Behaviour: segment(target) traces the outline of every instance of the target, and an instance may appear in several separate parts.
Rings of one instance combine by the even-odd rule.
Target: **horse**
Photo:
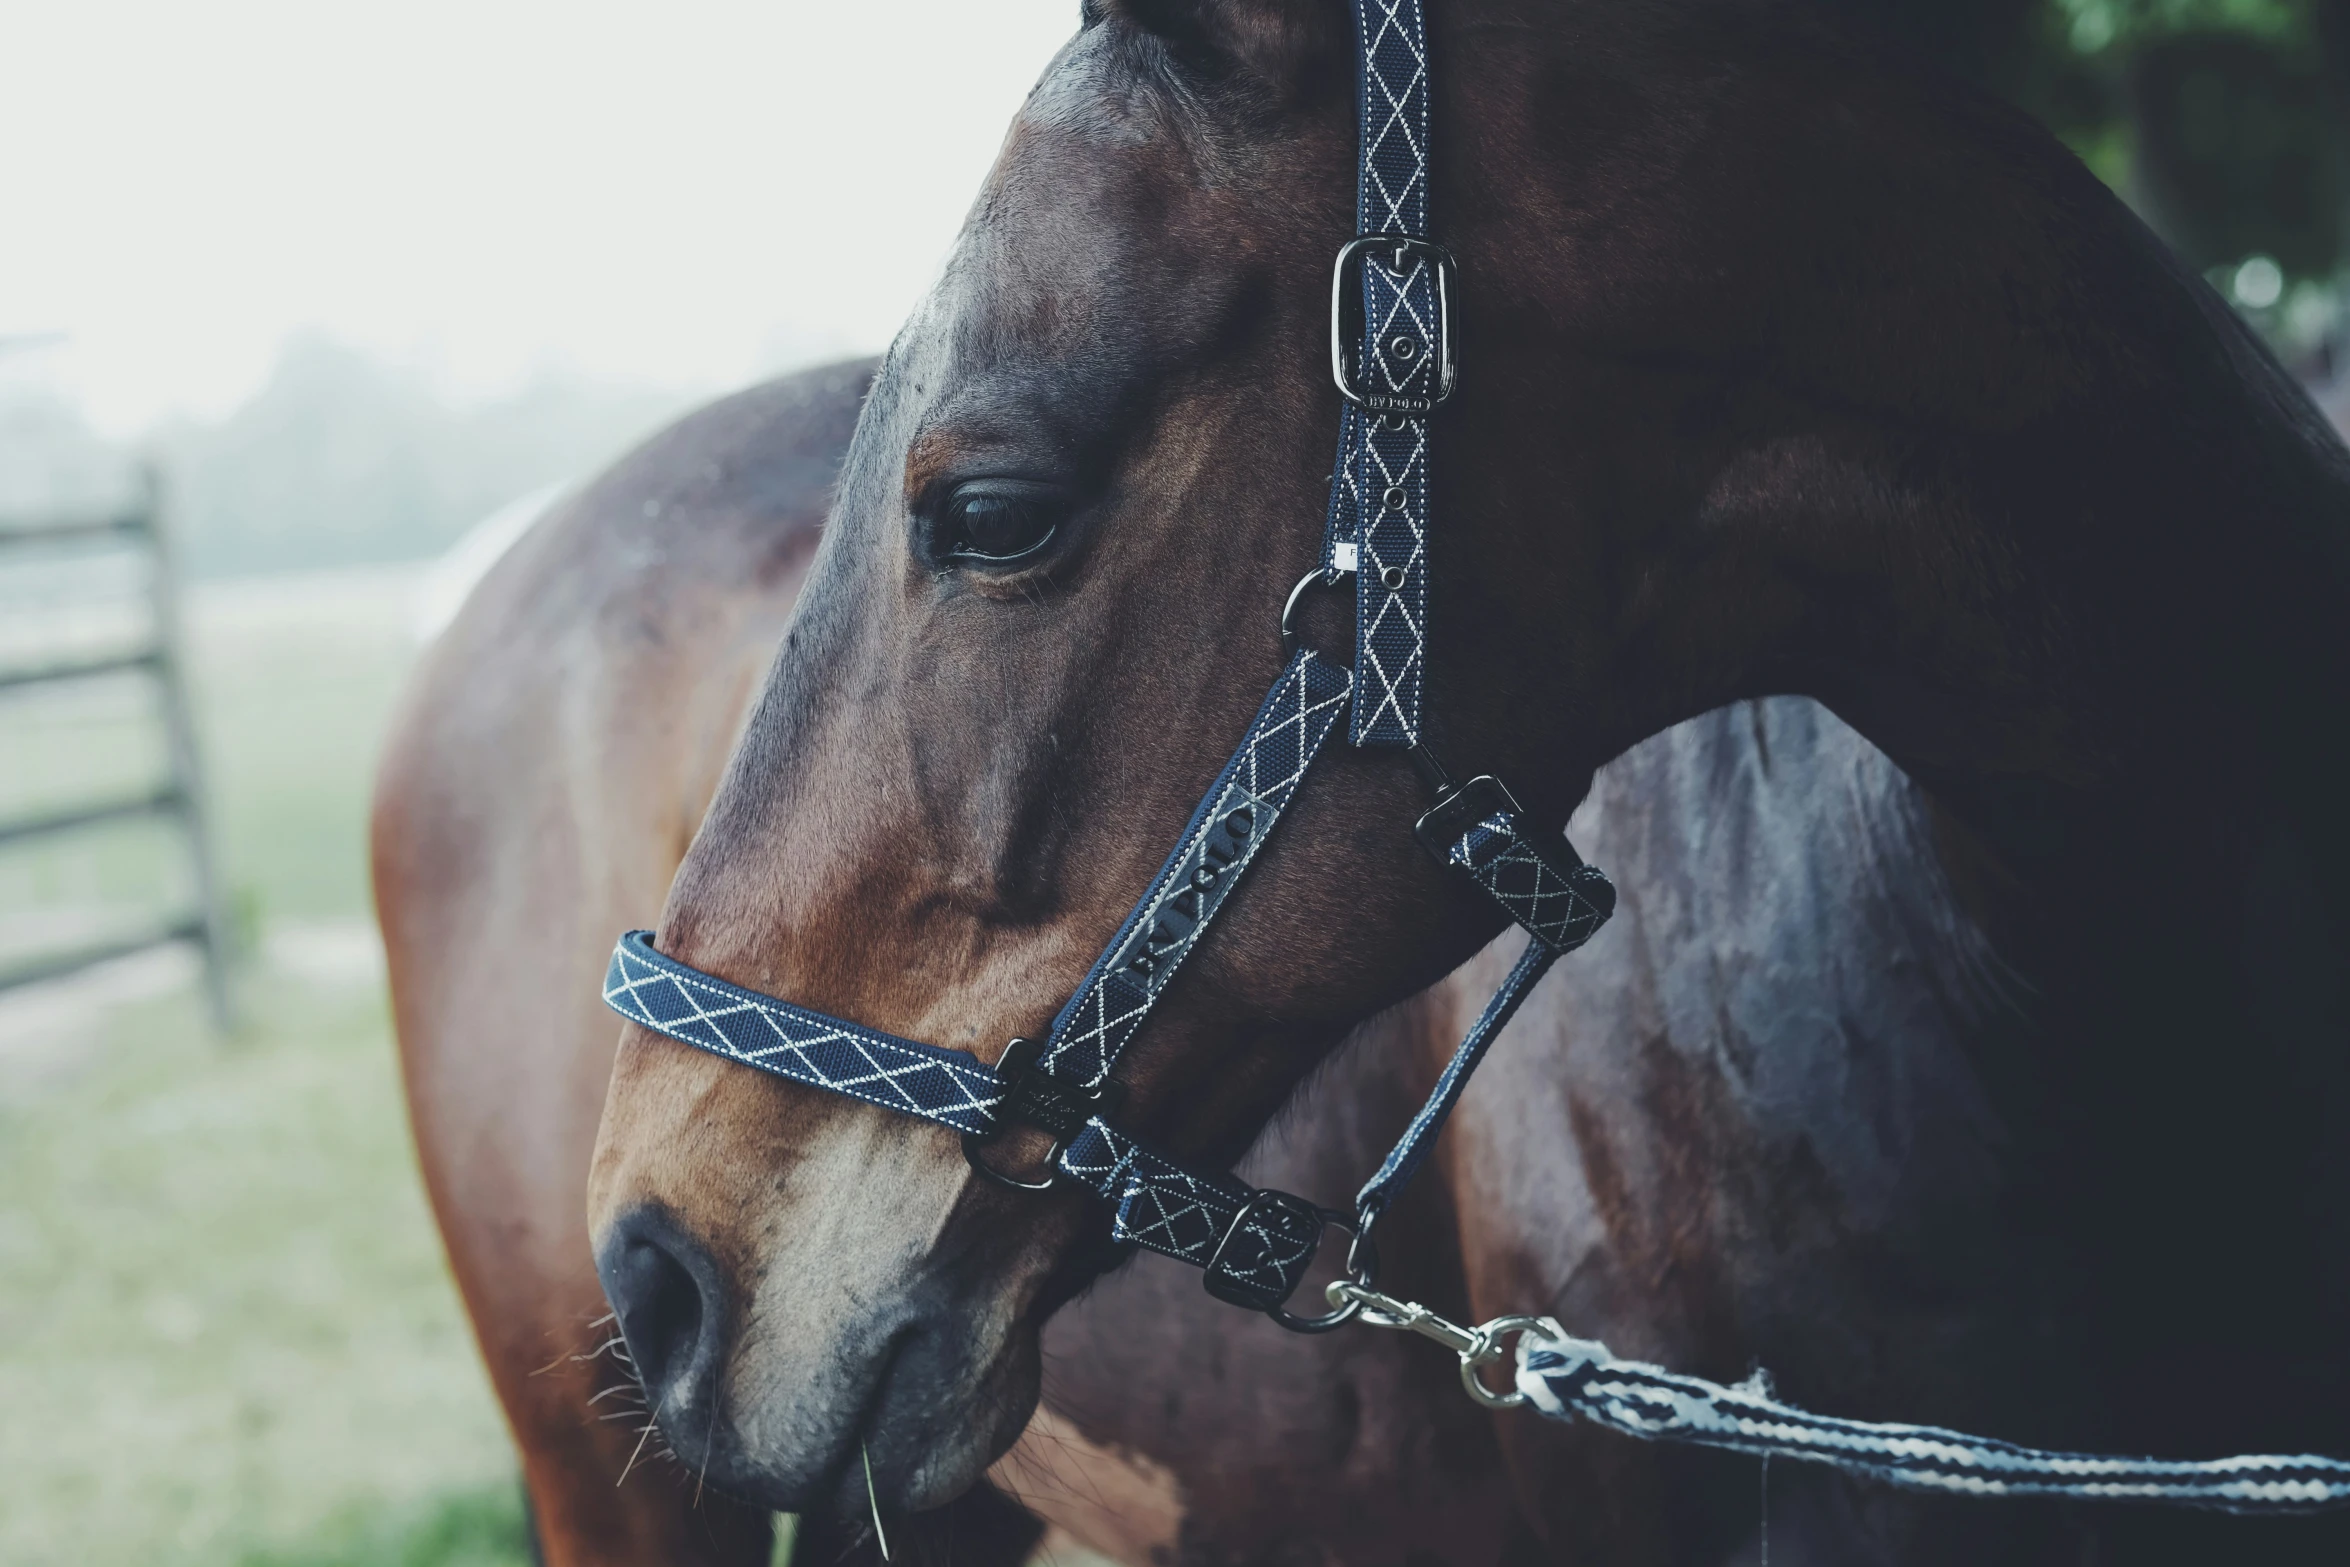
[[[2180,1453],[2343,1444],[2343,1219],[2328,1206],[2345,1096],[2343,964],[2344,454],[2259,343],[2051,138],[2018,117],[1799,9],[1695,1],[1640,8],[1445,6],[1432,19],[1440,227],[1461,264],[1462,391],[1438,422],[1430,702],[1447,751],[1514,779],[1533,813],[1625,858],[1625,917],[1549,982],[1466,1102],[1396,1274],[1424,1298],[1476,1314],[1541,1309],[1641,1354],[1725,1376],[1762,1363],[1799,1402],[2068,1445]],[[1118,919],[1278,662],[1280,595],[1310,562],[1332,395],[1319,379],[1318,273],[1344,238],[1351,129],[1336,8],[1267,2],[1096,6],[1025,106],[941,282],[879,370],[782,646],[669,890],[661,950],[750,986],[984,1056],[1041,1022]],[[823,1518],[956,1512],[1030,1421],[1050,1336],[1124,1391],[1077,1422],[1082,1462],[1116,1463],[1183,1515],[1128,1556],[1351,1538],[1364,1557],[1734,1560],[1760,1545],[1752,1465],[1510,1419],[1422,1413],[1431,1380],[1379,1344],[1278,1345],[1283,1375],[1227,1384],[1209,1345],[1146,1268],[1113,1271],[1085,1204],[977,1184],[949,1137],[624,1031],[591,1170],[589,1225],[659,1428],[694,1484]],[[1493,937],[1498,920],[1415,856],[1412,779],[1390,757],[1330,758],[1136,1047],[1124,1117],[1202,1162],[1237,1154],[1293,1099],[1300,1116],[1261,1161],[1323,1191],[1425,1072],[1447,991],[1404,1004]],[[2338,1560],[2340,1520],[2266,1524],[1898,1496],[1825,1475],[1776,1476],[1762,1515],[1811,1559],[2205,1560]],[[1153,1461],[1220,1392],[1238,1403],[1224,1500]],[[1396,1486],[1327,1534],[1297,1481],[1314,1462]],[[1484,1525],[1380,1533],[1398,1510],[1432,1519],[1431,1474]],[[408,860],[398,805],[378,817],[378,867]],[[1251,1468],[1267,1432],[1332,1440]],[[479,1124],[547,1085],[520,1072]]]
[[[779,629],[797,596],[872,362],[825,366],[724,400],[681,421],[552,510],[496,568],[425,654],[387,743],[372,820],[375,878],[411,1116],[427,1188],[491,1376],[523,1455],[535,1544],[545,1562],[766,1562],[767,1518],[645,1451],[643,1408],[594,1272],[580,1199],[617,1037],[600,1006],[544,1013],[528,997],[592,998],[610,926],[656,906],[706,808]],[[1294,1346],[1235,1332],[1249,1325],[1179,1281],[1150,1271],[1122,1275],[1054,1319],[1061,1367],[1050,1408],[984,1487],[942,1517],[905,1520],[903,1545],[949,1537],[962,1560],[1017,1562],[1046,1522],[1091,1550],[1139,1563],[1186,1535],[1196,1548],[1249,1556],[1307,1525],[1316,1539],[1373,1542],[1413,1527],[1436,1543],[1478,1537],[1507,1506],[1489,1472],[1480,1491],[1449,1463],[1419,1475],[1404,1461],[1351,1477],[1320,1456],[1332,1450],[1326,1378],[1348,1383],[1346,1425],[1374,1413],[1399,1461],[1478,1443],[1483,1423],[1403,1345],[1314,1341],[1305,1377]],[[1268,1147],[1253,1171],[1297,1185],[1329,1185],[1369,1154],[1379,1128],[1408,1113],[1394,1074],[1399,1055],[1430,1081],[1467,1002],[1436,990],[1371,1023],[1363,1050],[1334,1065],[1321,1092],[1358,1130],[1333,1144],[1336,1121],[1313,1115],[1312,1136]],[[1263,1417],[1275,1392],[1289,1414],[1245,1464],[1254,1493],[1198,1461],[1234,1449],[1216,1430]],[[1390,1219],[1398,1257],[1445,1255],[1442,1199],[1423,1193]],[[1117,1324],[1135,1310],[1186,1335],[1191,1351],[1164,1364],[1135,1364]],[[803,1519],[798,1549],[823,1567],[872,1545],[855,1520]],[[1193,1432],[1179,1439],[1108,1425],[1136,1394],[1151,1409],[1183,1408]],[[1275,1526],[1270,1500],[1292,1487],[1326,1501]],[[1214,1398],[1177,1366],[1215,1359]],[[1517,1031],[1545,1014],[1539,996]]]
[[[657,902],[710,798],[772,640],[794,601],[871,364],[828,366],[724,401],[665,433],[551,515],[430,649],[387,752],[375,820],[377,877],[419,1152],[453,1261],[525,1460],[541,1548],[548,1561],[764,1560],[763,1516],[655,1461],[628,1478],[644,1425],[633,1383],[586,1329],[605,1316],[579,1202],[616,1037],[601,1011],[517,1015],[516,969],[539,995],[592,991],[607,926]],[[1519,1144],[1490,1118],[1532,1093],[1569,1094],[1563,1119],[1603,1172],[1555,1194],[1555,1214],[1583,1217],[1582,1250],[1631,1299],[1609,1311],[1629,1342],[1669,1359],[1734,1365],[1740,1345],[1698,1336],[1661,1240],[1677,1234],[1676,1189],[1603,1173],[1674,1156],[1674,1140],[1708,1135],[1680,1113],[1630,1153],[1595,1124],[1589,1086],[1567,1085],[1570,1040],[1630,1043],[1673,994],[1692,1022],[1675,1035],[1705,1059],[1723,1047],[1705,1031],[1734,1008],[1744,1037],[1780,1029],[1779,1069],[1822,1075],[1838,1063],[1802,1059],[1824,1039],[1779,1019],[1917,1005],[1866,993],[1901,951],[1957,954],[1951,994],[1988,971],[1946,899],[1911,789],[1885,759],[1812,703],[1787,698],[1691,719],[1601,770],[1577,829],[1615,869],[1650,962],[1611,943],[1572,987],[1539,990],[1457,1119],[1453,1145],[1507,1162]],[[1510,1508],[1488,1425],[1412,1347],[1381,1339],[1280,1341],[1162,1269],[1129,1269],[1052,1319],[1047,1411],[949,1519],[906,1520],[910,1544],[949,1537],[964,1561],[1017,1560],[1041,1521],[1112,1559],[1141,1563],[1167,1551],[1246,1561],[1304,1540],[1343,1559],[1379,1559],[1410,1538],[1430,1557],[1501,1555]],[[1362,1167],[1432,1079],[1509,947],[1506,941],[1438,986],[1365,1025],[1246,1166],[1253,1177],[1294,1189],[1331,1189]],[[1438,1298],[1467,1310],[1451,1172],[1389,1217],[1390,1253]],[[851,1518],[804,1521],[799,1546],[823,1567],[872,1545]],[[1719,972],[1766,952],[1781,990],[1722,998]],[[1825,993],[1806,951],[1824,937],[1831,950],[1881,956],[1840,967],[1852,990]],[[1610,1061],[1609,1074],[1651,1083],[1672,1057]],[[1933,1129],[1931,1098],[1870,1109]],[[1922,921],[1939,939],[1885,948],[1884,932]],[[1795,1542],[1790,1483],[1780,1481],[1779,1537]],[[1682,1106],[1690,1095],[1668,1085],[1642,1092]],[[666,720],[657,744],[643,743],[647,715]],[[1932,1013],[1886,1033],[1941,1027]],[[1811,1135],[1835,1145],[1833,1113]],[[1609,1195],[1595,1230],[1592,1189]]]

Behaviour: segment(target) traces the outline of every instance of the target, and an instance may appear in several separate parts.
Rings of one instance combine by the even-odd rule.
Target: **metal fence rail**
[[[28,550],[83,545],[144,557],[149,587],[144,637],[134,646],[0,665],[0,701],[15,693],[136,672],[155,683],[167,776],[150,786],[129,788],[52,806],[0,823],[0,849],[138,818],[160,818],[176,828],[193,874],[194,906],[106,940],[0,965],[0,990],[49,979],[164,943],[188,941],[201,950],[208,998],[216,1021],[225,1028],[232,1020],[229,926],[209,829],[198,744],[183,673],[178,571],[162,516],[160,483],[151,469],[143,475],[136,504],[101,516],[0,520],[0,567]]]

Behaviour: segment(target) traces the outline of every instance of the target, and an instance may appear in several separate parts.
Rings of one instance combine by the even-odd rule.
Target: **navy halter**
[[[1285,1311],[1331,1222],[1353,1232],[1348,1270],[1364,1288],[1376,1278],[1372,1226],[1421,1163],[1487,1047],[1553,961],[1589,940],[1614,909],[1614,888],[1560,836],[1540,831],[1492,776],[1457,783],[1422,741],[1429,520],[1428,419],[1453,388],[1449,254],[1428,240],[1429,81],[1421,0],[1355,0],[1361,107],[1357,238],[1339,250],[1332,283],[1332,372],[1345,401],[1320,566],[1294,588],[1282,622],[1288,661],[1249,729],[1151,884],[1040,1042],[1016,1040],[992,1069],[968,1053],[900,1038],[737,987],[656,952],[645,930],[622,937],[606,974],[604,998],[622,1016],[666,1036],[786,1078],[936,1122],[961,1132],[972,1165],[996,1182],[1036,1191],[1072,1179],[1114,1206],[1113,1237],[1203,1267],[1209,1292],[1307,1332],[1335,1327],[1361,1310],[1357,1302],[1309,1319]],[[1405,750],[1437,799],[1414,827],[1422,847],[1484,889],[1532,939],[1457,1049],[1429,1099],[1345,1214],[1220,1173],[1200,1174],[1153,1150],[1113,1124],[1121,1087],[1112,1074],[1128,1044],[1272,832],[1344,712],[1354,746]],[[1305,589],[1355,578],[1356,644],[1352,671],[1296,646],[1290,620]],[[1043,1180],[1012,1180],[984,1158],[985,1144],[1013,1123],[1039,1127],[1055,1140]]]

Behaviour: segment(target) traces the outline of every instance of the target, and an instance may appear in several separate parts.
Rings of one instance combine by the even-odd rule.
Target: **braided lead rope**
[[[2350,1461],[2317,1455],[2252,1455],[2193,1461],[2046,1451],[1929,1426],[1844,1420],[1796,1409],[1751,1386],[1731,1387],[1617,1357],[1602,1343],[1570,1337],[1555,1321],[1544,1319],[1519,1338],[1515,1382],[1526,1403],[1555,1420],[1582,1417],[1616,1432],[1650,1441],[1679,1442],[1828,1464],[1912,1489],[1979,1497],[2037,1496],[2160,1503],[2246,1514],[2306,1514],[2350,1505]]]

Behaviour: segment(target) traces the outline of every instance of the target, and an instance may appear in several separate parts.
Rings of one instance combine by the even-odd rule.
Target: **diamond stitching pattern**
[[[1357,617],[1357,672],[1362,694],[1352,714],[1350,741],[1357,746],[1409,747],[1420,737],[1427,595],[1428,442],[1425,419],[1390,415],[1387,424],[1357,414],[1355,428],[1360,432],[1350,465],[1363,523],[1358,527]],[[1400,498],[1401,506],[1387,506],[1389,497]]]
[[[1285,1300],[1318,1248],[1322,1230],[1318,1221],[1310,1226],[1292,1221],[1299,1217],[1277,1203],[1256,1207],[1215,1264],[1217,1271],[1263,1293]]]
[[[1045,1071],[1076,1086],[1091,1087],[1106,1078],[1141,1023],[1260,849],[1349,700],[1352,684],[1349,672],[1301,650],[1273,688],[1200,814],[1071,1002],[1057,1019],[1041,1063]],[[1220,850],[1226,857],[1205,886],[1198,879]],[[1246,833],[1231,830],[1235,812],[1246,813]]]
[[[1420,740],[1427,609],[1428,443],[1425,418],[1395,413],[1373,418],[1350,404],[1342,415],[1341,444],[1326,535],[1325,558],[1335,563],[1341,543],[1357,544],[1357,685],[1349,739],[1358,747],[1406,748]],[[1429,107],[1425,23],[1420,0],[1355,0],[1361,66],[1358,234],[1428,235]],[[1362,259],[1363,336],[1358,351],[1363,375],[1391,394],[1435,395],[1439,328],[1434,271],[1419,259],[1400,277],[1374,256]],[[1417,348],[1408,358],[1391,351],[1400,338]]]
[[[1520,823],[1507,812],[1497,812],[1469,828],[1451,848],[1449,862],[1466,870],[1518,924],[1555,953],[1570,952],[1588,940],[1613,912],[1613,892],[1604,875],[1588,865],[1566,870],[1541,853],[1522,832]]]
[[[624,935],[614,952],[604,983],[604,1000],[618,1014],[675,1040],[800,1083],[928,1119],[963,1131],[986,1132],[1003,1090],[990,1068],[967,1054],[898,1038],[744,990],[669,959],[652,948],[649,931]]]
[[[1139,1145],[1128,1158],[1114,1231],[1116,1237],[1201,1266],[1213,1255],[1220,1238],[1247,1201],[1248,1191],[1234,1180],[1196,1176]]]
[[[1359,232],[1396,232],[1423,236],[1427,231],[1427,157],[1429,118],[1425,24],[1420,0],[1358,0],[1355,7],[1362,68],[1360,113]]]
[[[1116,1205],[1113,1237],[1204,1268],[1214,1258],[1220,1243],[1255,1194],[1229,1176],[1202,1176],[1185,1169],[1096,1118],[1063,1150],[1061,1169]],[[1313,1256],[1320,1231],[1304,1233],[1282,1221],[1289,1216],[1275,1206],[1253,1213],[1219,1264],[1223,1273],[1285,1298]]]

